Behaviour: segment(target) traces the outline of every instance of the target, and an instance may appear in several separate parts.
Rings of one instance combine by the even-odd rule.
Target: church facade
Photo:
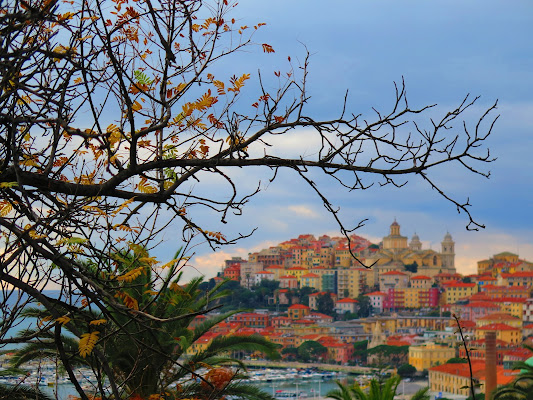
[[[451,235],[447,232],[441,244],[441,251],[439,252],[432,249],[423,249],[419,236],[415,233],[409,242],[407,237],[400,234],[400,225],[395,221],[391,224],[389,235],[384,237],[380,246],[380,250],[365,260],[368,264],[376,263],[374,267],[375,272],[378,276],[391,271],[396,271],[409,273],[416,269],[416,275],[422,275],[432,277],[441,273],[448,273],[452,274],[456,273],[455,264],[455,243]]]

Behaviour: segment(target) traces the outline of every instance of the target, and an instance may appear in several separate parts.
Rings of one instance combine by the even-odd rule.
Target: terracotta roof
[[[412,280],[431,280],[432,278],[427,276],[421,275],[416,276],[409,278]]]
[[[260,274],[264,275],[267,274],[271,275],[274,273],[267,271],[259,271],[257,272],[256,273],[256,274]]]
[[[491,302],[487,301],[469,301],[471,302],[463,307],[476,308],[494,308],[499,309],[499,306]]]
[[[504,302],[519,303],[523,303],[527,302],[527,299],[525,298],[504,297],[499,298],[495,298],[491,300],[497,303]]]
[[[294,309],[310,309],[309,307],[302,304],[295,304],[293,305],[288,308],[289,310]]]
[[[326,294],[328,292],[324,292],[324,291],[322,292],[317,292],[310,294],[309,295],[310,298],[312,295],[312,297]]]
[[[302,275],[302,278],[319,278],[320,276],[316,274],[312,273],[307,273],[309,274]]]
[[[503,321],[508,320],[506,321],[515,320],[520,320],[520,318],[514,316],[506,313],[493,313],[479,318],[479,320],[494,320]]]
[[[476,323],[474,321],[468,320],[461,320],[459,321],[462,328],[472,328],[476,327]]]
[[[509,273],[502,273],[502,277],[507,278],[520,278],[524,277],[525,278],[529,277],[533,278],[533,271],[519,271],[521,272]]]
[[[465,363],[459,364],[445,364],[433,367],[428,370],[453,375],[460,376],[464,378],[470,378],[470,373],[469,364]],[[485,380],[485,362],[471,362],[472,370],[474,377],[484,382]],[[497,381],[499,385],[502,384],[502,385],[510,383],[514,378],[513,374],[509,374],[508,371],[505,371],[502,366],[497,366]]]
[[[453,363],[451,364],[445,364],[429,368],[429,371],[434,371],[465,377],[470,377],[470,367],[468,363]],[[474,375],[478,375],[475,373],[485,370],[485,362],[471,362],[472,370]]]
[[[350,298],[344,298],[342,299],[337,301],[337,303],[358,303],[358,301],[354,299]]]
[[[291,275],[284,275],[286,276],[281,276],[280,279],[298,279],[295,276]]]
[[[385,273],[379,274],[383,276],[384,275],[400,275],[404,276],[408,275],[404,273],[399,271],[390,271]]]
[[[376,291],[374,292],[373,292],[365,294],[365,296],[387,296],[387,294],[382,292]]]
[[[520,330],[520,328],[515,328],[503,323],[495,323],[491,324],[476,328],[479,330],[492,330],[501,331]]]

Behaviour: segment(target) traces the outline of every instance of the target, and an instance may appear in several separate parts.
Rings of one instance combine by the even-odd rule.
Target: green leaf
[[[18,186],[18,182],[0,182],[0,188],[9,188],[16,187]]]
[[[66,242],[69,244],[82,244],[88,241],[88,239],[77,237],[70,237],[72,238],[68,238]]]
[[[137,71],[134,71],[134,76],[138,83],[141,84],[145,85],[149,85],[154,81],[148,77],[145,73],[139,70],[135,70]]]

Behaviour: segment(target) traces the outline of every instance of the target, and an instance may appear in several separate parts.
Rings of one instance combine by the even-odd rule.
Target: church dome
[[[453,241],[451,234],[448,231],[444,238],[444,241],[448,242]]]

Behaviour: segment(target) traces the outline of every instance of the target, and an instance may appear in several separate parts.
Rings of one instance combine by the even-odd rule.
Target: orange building
[[[516,346],[522,342],[522,332],[520,328],[513,327],[509,325],[502,323],[493,323],[488,325],[485,325],[476,329],[476,337],[480,338],[484,338],[487,331],[495,331],[497,340],[500,340]]]
[[[445,398],[447,393],[465,396],[469,396],[470,378],[470,366],[466,363],[461,364],[445,364],[433,367],[429,369],[429,378],[430,390],[436,392],[442,392]],[[474,378],[481,384],[480,391],[483,392],[485,377],[485,362],[473,362],[471,366]],[[504,370],[502,366],[497,366],[497,379],[498,385],[502,385],[510,383],[514,377],[510,372]]]
[[[302,304],[294,304],[288,308],[288,316],[293,320],[298,320],[304,318],[310,314],[310,307],[306,306]]]

